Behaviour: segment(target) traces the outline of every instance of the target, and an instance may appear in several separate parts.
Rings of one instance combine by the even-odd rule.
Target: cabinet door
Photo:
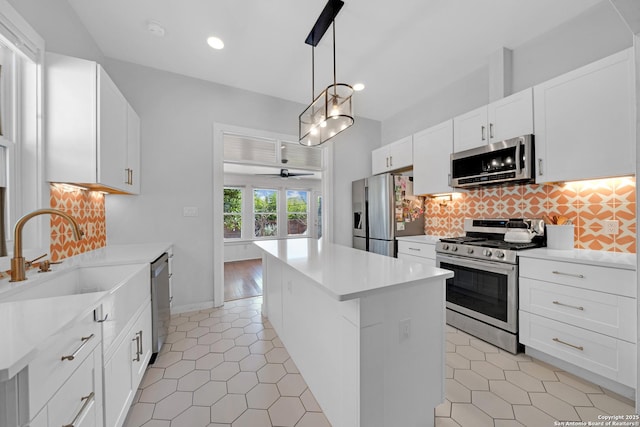
[[[635,110],[634,105],[635,91],[633,53],[628,49],[534,87],[534,115],[536,135],[537,180],[542,182],[587,179],[635,174]]]
[[[405,168],[411,166],[413,163],[413,138],[411,135],[389,145],[389,170],[395,170]]]
[[[139,195],[140,189],[140,118],[130,105],[127,104],[127,154],[128,192]]]
[[[450,155],[453,149],[453,119],[440,124],[415,134],[413,142],[413,152],[414,164],[413,168],[414,180],[414,194],[428,194],[447,193],[453,191],[449,185],[450,171]]]
[[[151,304],[149,303],[146,308],[141,314],[136,323],[132,329],[132,339],[131,343],[132,349],[131,351],[133,355],[131,368],[132,384],[132,389],[135,390],[139,386],[152,353]]]
[[[485,105],[453,119],[454,127],[454,152],[458,152],[478,147],[488,143],[487,114],[487,106]]]
[[[102,67],[98,66],[98,170],[98,181],[107,186],[122,190],[127,191],[126,181],[127,175],[126,171],[127,165],[127,101],[114,83],[106,73]]]
[[[488,109],[488,134],[490,143],[504,140],[534,133],[533,110],[533,91],[531,87],[525,90],[489,104]]]
[[[372,151],[372,174],[374,175],[387,172],[389,169],[388,147],[385,146],[378,149]]]
[[[104,369],[104,402],[105,420],[107,426],[117,426],[122,425],[134,396],[134,389],[132,385],[132,377],[131,373],[133,357],[135,353],[132,353],[131,339],[128,334],[118,346],[110,360],[106,362]]]

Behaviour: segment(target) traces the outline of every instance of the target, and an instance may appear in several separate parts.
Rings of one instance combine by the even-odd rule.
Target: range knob
[[[458,248],[456,245],[453,245],[451,249],[452,251],[453,252],[457,252]]]
[[[445,244],[442,245],[442,249],[444,250],[448,250],[449,249],[449,245],[445,243]]]
[[[474,253],[474,249],[472,248],[468,248],[467,251],[468,254],[472,254]]]
[[[487,249],[486,248],[483,252],[483,255],[487,257],[491,257],[492,253],[491,250]]]
[[[495,252],[495,255],[499,258],[503,258],[505,257],[505,253],[503,251],[499,250]]]

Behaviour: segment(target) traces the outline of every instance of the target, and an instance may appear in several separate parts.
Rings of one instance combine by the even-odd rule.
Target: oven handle
[[[505,272],[508,273],[515,271],[516,266],[512,264],[499,263],[491,261],[479,261],[457,257],[448,256],[437,254],[436,257],[436,264],[439,268],[441,261],[448,262],[459,266],[476,268],[480,270],[504,274]]]

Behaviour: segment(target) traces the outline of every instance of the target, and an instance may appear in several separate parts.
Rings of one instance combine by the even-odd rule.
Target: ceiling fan
[[[280,173],[268,174],[256,174],[259,175],[272,176],[276,177],[285,178],[285,179],[290,177],[309,176],[314,174],[312,173],[290,173],[288,169],[282,169],[281,168]]]

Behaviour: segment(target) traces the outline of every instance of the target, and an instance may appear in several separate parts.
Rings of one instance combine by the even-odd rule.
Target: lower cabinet
[[[551,260],[520,257],[519,326],[520,342],[528,347],[634,389],[636,384],[636,274],[631,270]]]
[[[420,243],[405,241],[398,241],[398,258],[413,261],[421,262],[433,267],[436,267],[435,254],[435,244]]]
[[[51,398],[36,416],[29,424],[30,427],[58,427],[63,426],[86,427],[99,427],[103,425],[102,402],[102,376],[100,347],[99,346],[91,352]]]
[[[151,356],[151,305],[148,301],[146,305],[133,324],[126,332],[122,333],[116,345],[116,349],[110,357],[104,364],[105,414],[105,426],[118,427],[123,424],[136,391]]]

